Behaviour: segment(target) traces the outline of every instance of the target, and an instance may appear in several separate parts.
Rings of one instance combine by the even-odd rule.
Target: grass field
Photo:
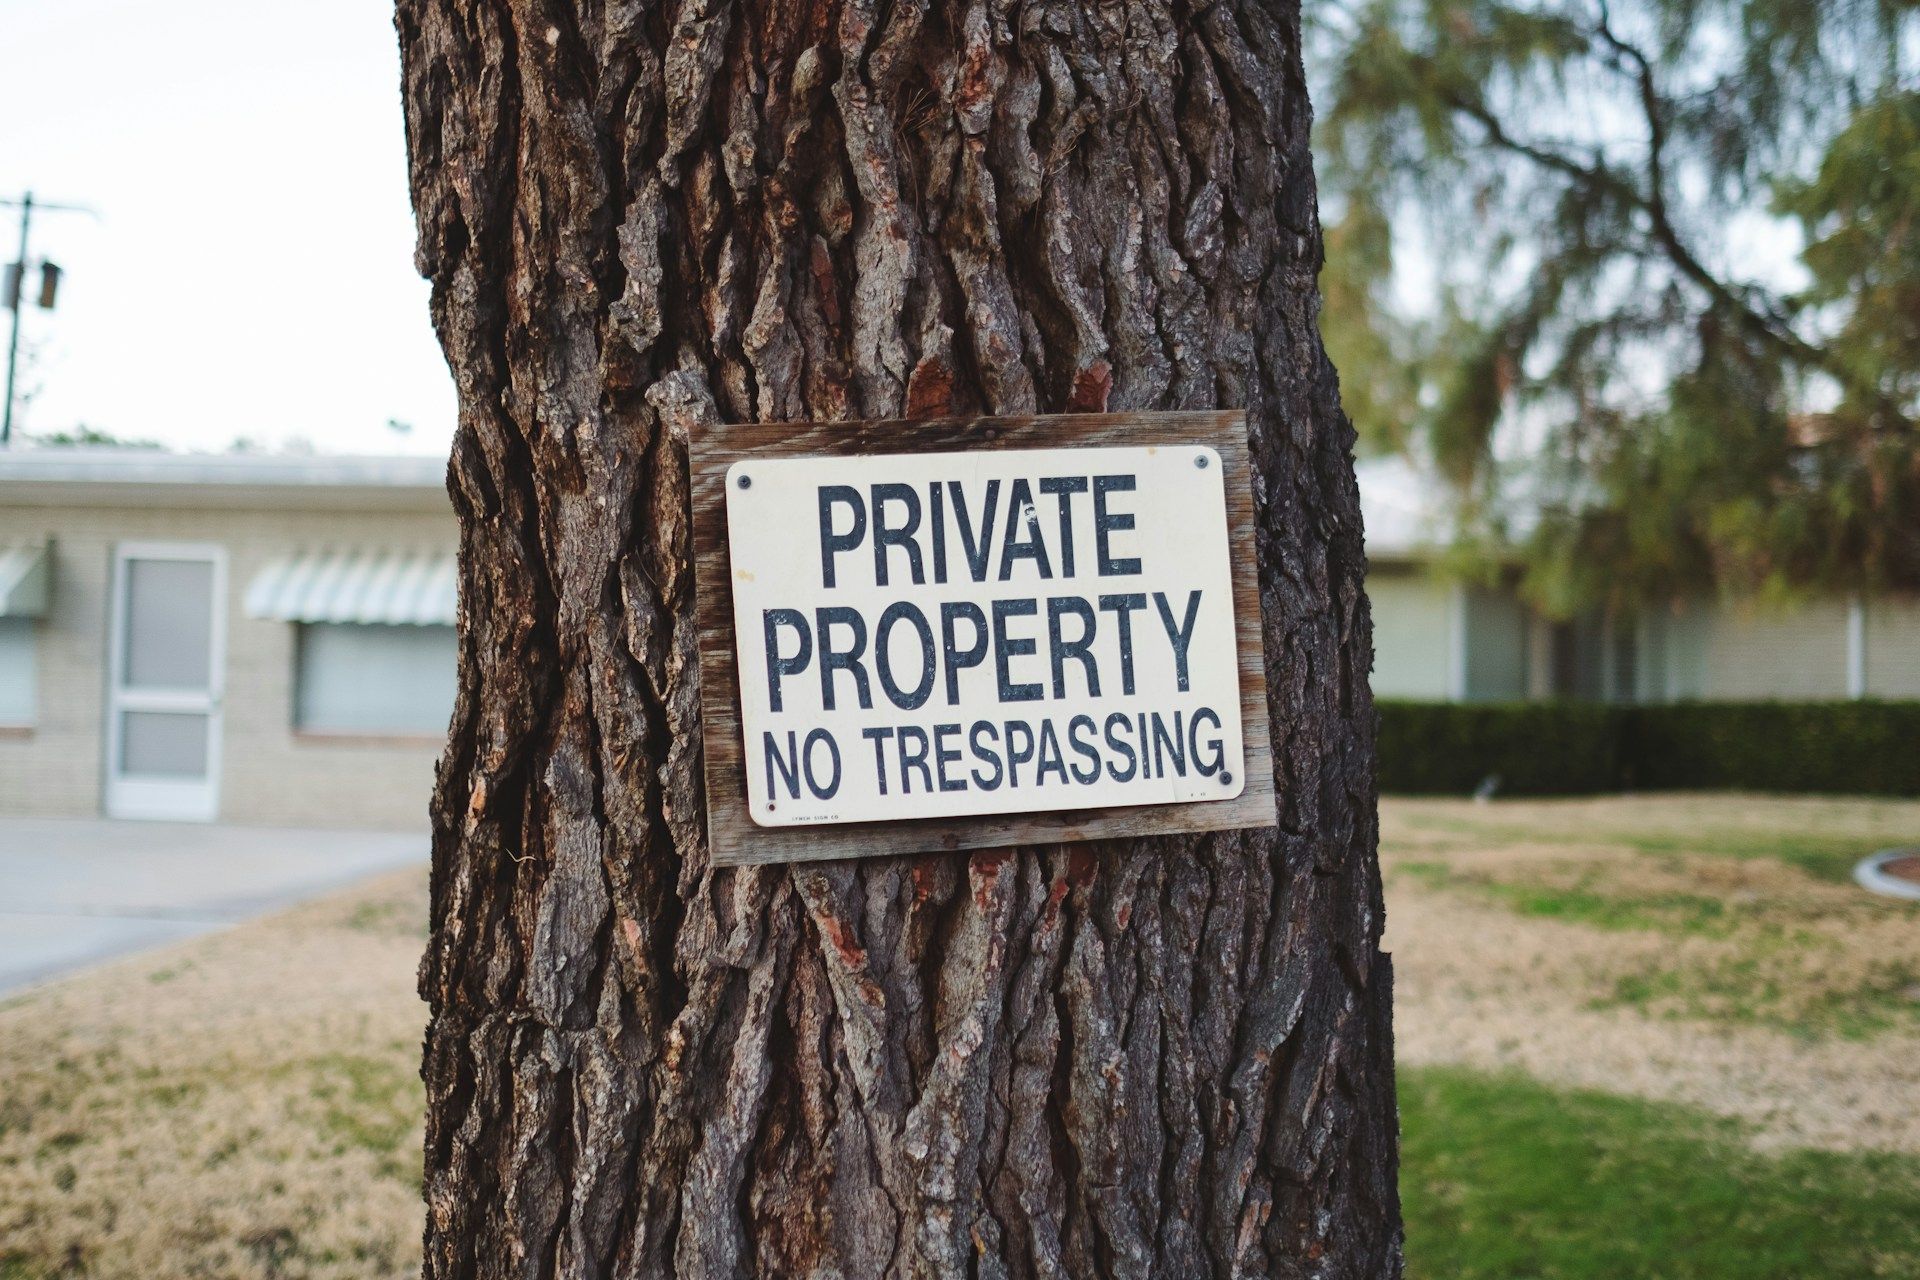
[[[1382,808],[1390,945],[1396,955],[1409,1273],[1422,1279],[1920,1277],[1920,908],[1869,898],[1846,881],[1853,860],[1877,847],[1920,837],[1918,804],[1695,797],[1494,804],[1392,801]],[[412,990],[424,919],[424,875],[407,874],[255,924],[81,976],[0,1005],[0,1280],[63,1277],[402,1277],[418,1272],[419,1004]]]
[[[1920,1156],[1920,903],[1869,896],[1847,878],[1854,861],[1879,847],[1920,839],[1920,805],[1909,802],[1662,796],[1550,802],[1389,801],[1383,808],[1382,854],[1389,909],[1387,946],[1397,955],[1396,1026],[1401,1063],[1520,1071],[1543,1082],[1687,1104],[1748,1125],[1752,1145],[1850,1150],[1865,1145]]]
[[[1911,1277],[1920,1274],[1920,1159],[1883,1153],[1794,1150],[1760,1154],[1747,1144],[1743,1127],[1687,1108],[1592,1091],[1557,1090],[1515,1074],[1485,1074],[1459,1067],[1409,1069],[1401,1078],[1405,1209],[1411,1275],[1456,1280],[1679,1280],[1727,1277]]]

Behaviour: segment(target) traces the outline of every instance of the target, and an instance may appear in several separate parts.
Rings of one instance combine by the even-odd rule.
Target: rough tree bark
[[[463,531],[460,695],[435,797],[431,940],[424,961],[428,1277],[1395,1276],[1400,1267],[1388,974],[1375,850],[1370,639],[1350,432],[1315,327],[1320,250],[1296,7],[1285,0],[399,0],[398,17],[420,266],[461,403],[449,481]],[[703,838],[684,438],[689,422],[1245,406],[1251,427],[1279,810],[1271,832],[732,871],[710,867]]]

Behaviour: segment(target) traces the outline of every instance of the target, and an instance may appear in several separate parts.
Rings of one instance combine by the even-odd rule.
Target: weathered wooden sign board
[[[1274,803],[1244,419],[1227,412],[703,427],[689,440],[709,837],[717,864],[749,864],[1271,826]]]

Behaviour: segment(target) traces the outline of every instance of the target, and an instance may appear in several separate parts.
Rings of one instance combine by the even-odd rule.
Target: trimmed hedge
[[[1686,703],[1650,706],[1620,706],[1586,703],[1465,704],[1381,701],[1379,741],[1381,791],[1411,794],[1470,794],[1489,776],[1498,776],[1498,793],[1514,795],[1572,795],[1628,789],[1717,789],[1845,794],[1920,795],[1920,702],[1752,703]]]
[[[1628,709],[1629,747],[1633,785],[1648,788],[1795,791],[1851,794],[1920,795],[1920,702],[1857,702],[1833,703],[1680,704]]]
[[[1378,745],[1381,791],[1417,794],[1468,794],[1491,775],[1498,775],[1500,792],[1512,794],[1579,794],[1619,789],[1621,774],[1619,708],[1598,704],[1566,702],[1491,704],[1381,701]]]

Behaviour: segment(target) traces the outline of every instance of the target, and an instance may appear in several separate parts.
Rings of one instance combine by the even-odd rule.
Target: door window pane
[[[200,778],[206,776],[208,760],[208,716],[197,713],[150,712],[125,712],[122,719],[121,772],[126,775],[178,778]]]
[[[126,562],[127,583],[124,667],[126,686],[134,688],[205,688],[209,685],[213,620],[213,565],[205,561],[137,559]]]

